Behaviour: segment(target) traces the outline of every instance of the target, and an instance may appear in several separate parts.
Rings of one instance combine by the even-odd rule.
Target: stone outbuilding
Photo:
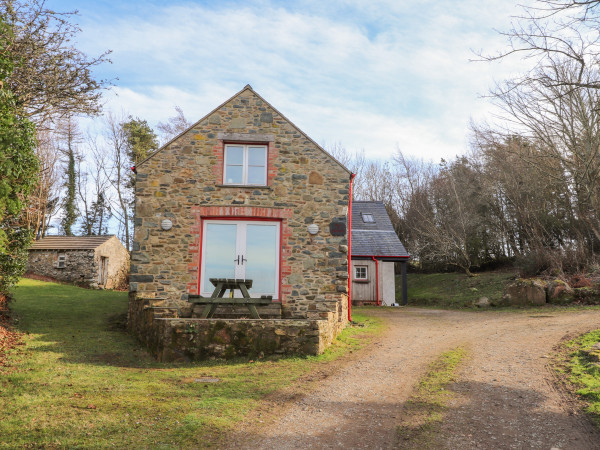
[[[129,328],[161,360],[195,359],[253,354],[320,353],[348,323],[349,256],[348,216],[351,196],[352,173],[329,154],[248,85],[157,151],[136,167],[135,228],[131,266]],[[269,304],[257,307],[260,318],[249,318],[248,308],[219,306],[212,318],[201,318],[205,306],[189,303],[191,297],[203,299],[213,294],[215,279],[252,280],[249,297],[273,299]]]
[[[395,231],[384,204],[378,201],[354,201],[352,207],[352,303],[356,305],[365,305],[369,304],[389,306],[396,303],[395,276],[395,263],[400,263],[402,276],[402,305],[407,303],[406,265],[410,257]]]
[[[47,236],[33,243],[29,250],[27,272],[86,287],[105,289],[125,288],[127,284],[127,276],[129,268],[129,253],[117,237],[113,235],[106,235],[102,236]]]

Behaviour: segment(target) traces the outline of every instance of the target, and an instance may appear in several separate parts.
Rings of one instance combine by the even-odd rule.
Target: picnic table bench
[[[224,305],[246,305],[248,308],[253,319],[261,319],[255,306],[260,305],[268,305],[272,303],[272,296],[261,296],[261,298],[251,298],[248,291],[252,286],[253,280],[249,279],[210,278],[209,280],[215,287],[211,297],[203,297],[199,295],[188,295],[188,301],[195,304],[206,305],[201,315],[202,318],[211,318],[214,314],[219,306]],[[242,294],[243,298],[234,298],[233,294],[235,290],[239,290]],[[228,289],[230,292],[231,297],[223,297]]]

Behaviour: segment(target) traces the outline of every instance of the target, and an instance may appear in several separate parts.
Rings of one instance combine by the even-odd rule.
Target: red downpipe
[[[353,197],[352,193],[353,181],[356,175],[357,174],[351,173],[350,175],[349,192],[348,231],[348,320],[351,321],[352,320],[351,313],[351,285],[352,281],[351,252],[351,245],[352,237],[351,233],[352,229],[352,205]]]
[[[379,275],[378,260],[373,256],[372,255],[372,259],[375,263],[376,269],[376,298],[377,306],[380,306],[379,284]]]

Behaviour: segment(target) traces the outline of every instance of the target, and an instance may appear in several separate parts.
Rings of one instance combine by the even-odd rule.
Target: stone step
[[[216,318],[226,318],[230,319],[243,318],[251,318],[249,309],[243,305],[236,306],[230,305],[226,305],[222,306],[219,306],[213,317]],[[260,317],[264,319],[280,319],[282,314],[281,311],[281,303],[273,303],[266,306],[255,306]],[[192,317],[196,318],[200,317],[205,306],[203,305],[196,305],[193,310]]]
[[[152,307],[153,315],[154,313],[154,318],[178,318],[179,316],[179,312],[178,308],[172,307]]]

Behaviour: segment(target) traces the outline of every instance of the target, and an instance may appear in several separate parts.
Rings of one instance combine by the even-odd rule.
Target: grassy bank
[[[165,364],[154,361],[122,327],[127,304],[127,293],[106,291],[92,291],[69,286],[24,279],[15,292],[15,301],[11,306],[17,327],[25,333],[24,344],[10,355],[10,367],[0,369],[0,447],[76,447],[169,448],[218,446],[225,435],[269,394],[290,384],[306,373],[367,343],[365,336],[381,328],[381,323],[355,313],[353,319],[365,326],[348,328],[327,353],[318,357],[259,360],[214,361],[184,364]]]
[[[505,285],[515,276],[513,272],[483,272],[474,277],[469,277],[464,274],[460,273],[408,274],[407,278],[409,305],[456,307],[463,307],[468,306],[481,297],[487,297],[491,302],[501,299]],[[401,301],[401,280],[397,276],[397,288],[396,293],[397,301]]]
[[[600,369],[599,365],[600,357],[600,349],[593,348],[594,345],[600,342],[600,330],[595,330],[569,342],[564,345],[566,351],[562,353],[558,366],[559,373],[570,383],[573,391],[578,395],[585,405],[584,409],[590,416],[597,426],[600,426]]]

